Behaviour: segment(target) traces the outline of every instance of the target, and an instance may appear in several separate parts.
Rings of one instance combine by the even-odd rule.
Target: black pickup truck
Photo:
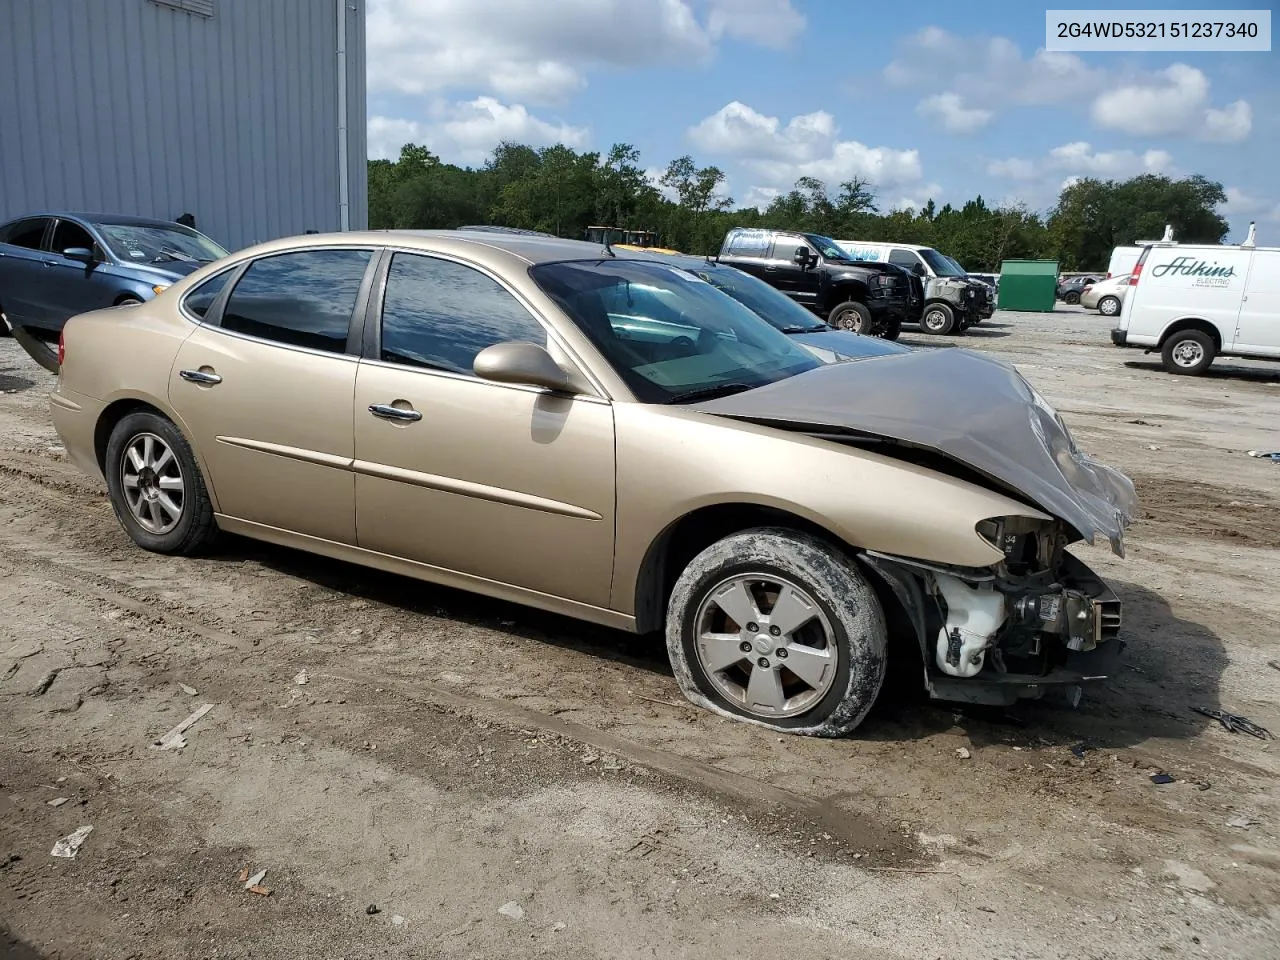
[[[816,234],[735,227],[727,232],[717,261],[756,276],[818,314],[833,327],[894,340],[899,336],[902,324],[919,322],[923,307],[922,282],[903,267],[885,262],[855,261],[831,239]]]

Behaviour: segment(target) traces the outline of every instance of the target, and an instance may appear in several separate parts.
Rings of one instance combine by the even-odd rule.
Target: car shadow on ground
[[[0,921],[0,957],[4,960],[42,960],[42,955],[28,944],[17,937],[4,923]]]
[[[1216,722],[1194,712],[1191,707],[1233,710],[1219,702],[1220,680],[1228,662],[1222,638],[1198,622],[1179,618],[1161,595],[1136,584],[1112,580],[1111,586],[1124,602],[1124,654],[1110,679],[1087,686],[1077,709],[1053,698],[1020,702],[1008,708],[983,707],[930,700],[922,687],[922,657],[913,635],[892,637],[890,663],[882,696],[853,738],[880,741],[924,739],[952,728],[958,721],[975,746],[1006,741],[1012,732],[1061,743],[1085,741],[1099,748],[1134,747],[1154,739],[1188,740]],[[405,612],[437,616],[606,659],[669,678],[671,671],[662,634],[636,635],[456,589],[383,573],[299,551],[229,536],[215,557],[236,562],[252,560],[276,572]]]
[[[1272,369],[1264,369],[1231,365],[1230,361],[1220,360],[1197,377],[1202,380],[1241,380],[1271,384],[1280,383],[1280,363]],[[1159,361],[1151,362],[1129,360],[1124,362],[1124,366],[1131,369],[1160,373],[1166,376],[1175,376],[1167,373]]]
[[[211,558],[235,562],[254,561],[281,574],[411,614],[431,615],[600,657],[662,675],[672,676],[662,635],[641,636],[461,590],[388,573],[292,549],[238,537],[225,536]]]
[[[35,386],[35,381],[12,372],[13,368],[0,368],[0,391],[7,392],[17,392],[30,389]]]

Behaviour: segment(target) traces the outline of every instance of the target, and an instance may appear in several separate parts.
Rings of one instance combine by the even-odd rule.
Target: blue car
[[[175,222],[108,214],[48,213],[22,217],[0,225],[0,319],[33,358],[52,373],[57,371],[56,343],[65,321],[72,316],[97,309],[147,300],[180,278],[229,252],[194,229]]]

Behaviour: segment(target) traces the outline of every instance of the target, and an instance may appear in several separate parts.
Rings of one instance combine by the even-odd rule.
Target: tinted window
[[[754,229],[738,229],[730,232],[727,243],[727,254],[733,256],[756,257],[766,257],[772,237],[771,231]]]
[[[427,256],[396,253],[389,269],[382,314],[381,353],[382,360],[470,374],[475,356],[488,346],[507,341],[524,341],[546,346],[546,332],[516,298],[492,279],[471,267]]]
[[[797,237],[788,236],[786,237],[778,237],[773,248],[771,259],[790,262],[794,262],[796,250],[803,247],[811,258],[816,256],[816,252],[804,241]]]
[[[228,270],[205,281],[188,293],[184,301],[184,305],[188,311],[199,317],[204,318],[213,302],[227,285],[233,271]]]
[[[895,249],[890,254],[888,259],[890,263],[902,266],[908,269],[913,269],[920,261],[916,254],[911,251]]]
[[[86,248],[96,253],[96,245],[91,235],[81,226],[71,221],[59,220],[56,225],[53,233],[50,246],[51,250],[60,253],[69,248]]]
[[[42,238],[48,221],[44,219],[29,219],[13,223],[0,232],[0,241],[21,247],[32,249],[40,249]]]
[[[232,291],[222,316],[221,325],[226,329],[286,344],[337,353],[345,352],[350,320],[371,252],[366,250],[309,250],[259,259],[250,266]]]

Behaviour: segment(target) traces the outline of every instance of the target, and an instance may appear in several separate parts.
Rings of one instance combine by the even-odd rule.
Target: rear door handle
[[[371,404],[368,409],[373,416],[387,420],[407,422],[415,422],[422,420],[422,414],[414,409],[407,409],[385,404]]]
[[[206,385],[215,385],[222,382],[222,377],[214,373],[197,370],[184,369],[179,371],[180,377],[189,382]]]

